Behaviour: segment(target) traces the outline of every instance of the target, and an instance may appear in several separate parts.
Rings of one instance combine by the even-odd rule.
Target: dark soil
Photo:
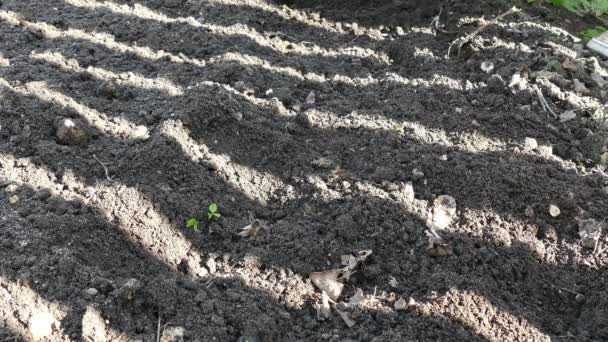
[[[431,31],[430,22],[440,9],[439,1],[288,1],[288,5],[257,0],[126,0],[110,2],[86,0],[1,0],[0,13],[0,341],[31,341],[37,317],[46,312],[55,320],[49,341],[156,341],[158,333],[182,326],[185,341],[608,341],[607,243],[603,235],[595,250],[581,247],[577,219],[607,219],[608,179],[604,170],[607,135],[597,109],[608,100],[601,71],[607,64],[565,31],[581,25],[576,18],[561,21],[552,8],[532,7],[488,27],[457,55],[446,56],[450,44],[508,9],[506,1],[444,1],[441,31]],[[340,256],[369,248],[374,252],[346,283],[339,301],[348,301],[358,288],[375,299],[349,313],[356,324],[349,329],[335,312],[325,321],[318,320],[315,306],[322,296],[309,279],[309,273],[340,267]],[[425,220],[436,195],[453,195],[457,204],[456,221],[439,233],[453,248],[453,255],[433,256],[428,252]],[[575,118],[564,123],[542,109],[536,85],[557,115],[575,109]],[[253,237],[238,237],[241,228],[258,219],[266,227]],[[83,135],[62,135],[60,118],[70,118]],[[419,305],[400,312],[393,308],[398,298],[413,298]],[[216,202],[222,217],[207,222],[207,206]],[[193,215],[202,221],[198,232],[184,226]],[[405,183],[412,182],[416,198],[404,195]],[[550,204],[560,207],[559,217],[549,215]],[[493,63],[492,71],[482,72],[481,63]]]

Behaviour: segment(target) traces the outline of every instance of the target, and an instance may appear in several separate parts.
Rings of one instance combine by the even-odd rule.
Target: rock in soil
[[[78,145],[83,143],[87,141],[88,137],[87,133],[84,127],[80,121],[75,119],[65,118],[57,118],[55,122],[56,136],[58,142],[65,145]]]

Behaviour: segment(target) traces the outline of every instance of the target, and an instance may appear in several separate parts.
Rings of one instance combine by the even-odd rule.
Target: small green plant
[[[207,215],[207,221],[209,222],[213,220],[214,219],[218,219],[222,216],[221,215],[218,210],[218,207],[216,203],[213,203],[209,205]],[[199,229],[200,221],[195,217],[193,217],[188,220],[186,224],[186,228],[191,228],[195,231],[199,231]]]
[[[222,217],[218,210],[217,204],[213,203],[209,205],[208,210],[208,221]]]
[[[187,223],[186,227],[188,228],[192,228],[194,231],[198,231],[199,229],[199,220],[193,217],[188,220]]]
[[[607,28],[603,26],[595,26],[595,27],[587,29],[581,33],[583,38],[585,41],[589,41],[594,38],[602,34],[603,32],[608,31],[608,28]]]

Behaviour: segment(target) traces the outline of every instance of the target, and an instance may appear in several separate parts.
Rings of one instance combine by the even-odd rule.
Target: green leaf
[[[196,218],[192,218],[188,220],[186,227],[188,228],[192,228],[196,231],[198,230],[199,222]]]
[[[214,217],[219,218],[221,217],[221,214],[219,213],[214,213],[214,215],[213,213]]]
[[[217,205],[216,203],[212,203],[209,207],[208,209],[209,213],[213,213],[217,212]]]

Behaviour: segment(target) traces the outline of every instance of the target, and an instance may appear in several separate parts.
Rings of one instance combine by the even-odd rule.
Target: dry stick
[[[157,331],[157,335],[156,342],[160,342],[160,337],[161,321],[161,314],[159,311],[158,316]]]
[[[497,23],[505,17],[513,13],[519,12],[520,11],[517,7],[513,7],[506,12],[499,15],[492,20],[484,24],[468,35],[458,44],[457,56],[459,56],[462,48],[466,43],[468,43],[489,26]],[[448,49],[447,57],[449,58],[452,46],[457,43],[452,43]]]
[[[110,181],[112,180],[110,176],[109,177],[109,172],[107,168],[104,163],[102,163],[93,153],[93,158],[103,167],[105,174],[107,180]]]
[[[549,113],[555,118],[557,118],[558,117],[554,111],[551,108],[545,98],[540,89],[537,85],[534,85],[534,88],[536,92],[542,107],[543,107],[544,111]]]
[[[582,297],[582,294],[569,289],[558,286],[553,284],[548,284],[554,287],[571,293],[577,295],[581,295]]]

